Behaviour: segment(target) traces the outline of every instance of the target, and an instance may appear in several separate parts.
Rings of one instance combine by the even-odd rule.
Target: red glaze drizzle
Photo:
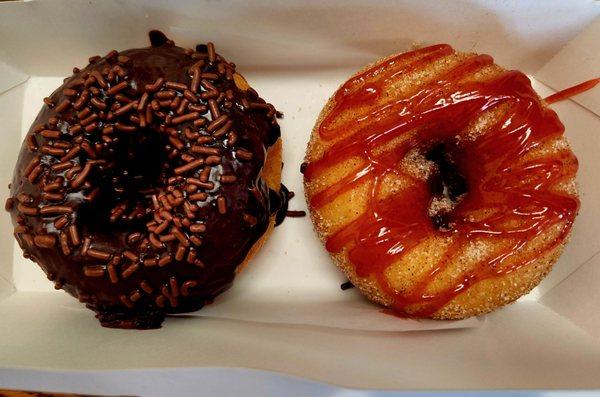
[[[506,71],[486,82],[462,81],[464,77],[494,63],[489,55],[473,55],[429,82],[417,92],[378,101],[385,86],[396,77],[454,53],[452,47],[442,44],[402,54],[376,65],[348,81],[335,93],[335,106],[318,128],[319,135],[325,142],[337,138],[321,158],[308,164],[304,176],[308,182],[337,163],[350,158],[361,158],[361,165],[346,177],[313,196],[310,204],[317,209],[331,202],[338,196],[364,182],[370,183],[371,195],[365,212],[330,236],[326,242],[327,251],[338,253],[346,247],[359,277],[373,276],[387,295],[394,298],[392,307],[396,313],[422,317],[431,316],[451,300],[478,282],[512,272],[534,261],[563,242],[570,230],[579,207],[577,198],[556,192],[553,187],[561,182],[571,180],[577,172],[577,160],[569,149],[553,155],[516,162],[531,150],[548,141],[562,136],[565,129],[554,111],[543,107],[528,78],[519,71]],[[412,148],[428,148],[433,143],[443,143],[452,152],[456,168],[467,182],[468,192],[447,216],[449,228],[435,227],[427,212],[433,198],[427,182],[404,173],[397,165]],[[390,286],[383,273],[390,265],[425,240],[434,236],[449,237],[450,244],[440,262],[409,291],[399,293]],[[511,243],[483,260],[457,278],[453,286],[434,294],[427,291],[430,284],[462,250],[469,241],[481,237]],[[457,141],[455,137],[483,113],[499,106],[506,106],[507,111],[483,134],[474,139]],[[384,177],[394,173],[413,182],[411,189],[383,198],[379,195]],[[542,249],[530,254],[522,250],[530,240],[554,226],[559,228],[558,237],[543,244]],[[375,149],[403,135],[408,137],[392,151],[379,153]],[[476,219],[470,215],[481,209],[492,210]],[[418,134],[408,134],[417,128]]]
[[[579,84],[569,88],[560,91],[556,93],[545,98],[546,103],[550,104],[567,99],[573,96],[577,95],[590,89],[594,87],[600,83],[600,78],[596,78]]]

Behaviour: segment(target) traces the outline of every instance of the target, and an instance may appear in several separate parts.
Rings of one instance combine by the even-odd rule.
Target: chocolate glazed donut
[[[284,201],[279,198],[281,161],[280,132],[274,107],[264,102],[235,70],[235,66],[216,53],[212,43],[197,46],[195,50],[177,47],[160,32],[152,31],[150,35],[152,47],[117,52],[113,50],[104,57],[91,57],[89,65],[82,70],[74,69],[74,74],[48,98],[27,135],[20,153],[7,206],[15,226],[14,234],[26,257],[38,263],[57,288],[62,288],[95,311],[102,326],[140,329],[160,327],[166,313],[196,311],[231,285],[235,274],[259,246],[274,222],[275,214]]]

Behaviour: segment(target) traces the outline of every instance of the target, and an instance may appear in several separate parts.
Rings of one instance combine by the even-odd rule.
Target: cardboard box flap
[[[28,75],[13,67],[0,60],[0,95],[20,84],[24,82],[28,79]]]
[[[89,55],[104,54],[114,47],[118,50],[147,44],[146,34],[148,29],[159,28],[172,35],[172,39],[183,45],[193,45],[202,40],[213,40],[224,55],[235,55],[235,62],[245,67],[285,69],[335,67],[347,65],[359,66],[383,56],[409,48],[414,43],[430,44],[448,42],[458,49],[490,53],[499,62],[529,72],[535,71],[597,15],[600,9],[587,1],[548,0],[542,8],[535,1],[513,2],[493,2],[482,0],[445,2],[443,6],[419,1],[354,3],[351,7],[345,2],[287,2],[231,0],[227,2],[188,0],[166,2],[158,0],[133,1],[113,0],[88,0],[84,1],[54,0],[56,1],[0,2],[2,21],[0,25],[0,47],[10,58],[12,63],[31,75],[57,76],[67,74],[74,65],[84,65]]]
[[[546,280],[529,298],[485,316],[485,320],[434,324],[463,329],[437,330],[428,322],[403,321],[382,313],[353,290],[340,290],[344,279],[315,235],[309,218],[288,219],[277,229],[230,290],[218,297],[212,306],[191,315],[167,318],[164,328],[142,332],[101,328],[90,310],[62,291],[54,291],[39,267],[24,259],[18,247],[14,250],[13,228],[6,214],[0,226],[0,354],[0,387],[33,388],[46,378],[26,371],[19,383],[13,373],[24,368],[51,369],[64,376],[62,390],[116,394],[137,394],[126,386],[147,379],[125,369],[179,367],[229,367],[258,368],[357,388],[430,389],[599,388],[600,347],[598,305],[600,250],[600,188],[597,159],[600,148],[599,117],[573,100],[552,105],[565,125],[567,135],[580,162],[581,211],[564,254]],[[159,0],[71,0],[0,2],[0,60],[32,78],[0,95],[0,169],[1,200],[5,198],[22,137],[42,105],[41,99],[55,89],[74,66],[84,66],[90,55],[148,45],[147,29],[161,29],[182,46],[210,40],[216,43],[219,52],[236,63],[257,91],[286,115],[281,121],[284,138],[284,183],[298,195],[290,204],[292,210],[305,210],[299,169],[308,137],[321,108],[335,89],[363,64],[417,44],[449,43],[459,50],[491,54],[498,64],[533,74],[600,15],[600,3],[587,0],[547,0],[541,8],[538,0],[491,2],[484,0],[460,0],[442,5],[416,0],[396,2],[305,2],[184,0],[166,3]],[[572,78],[564,82],[547,79],[544,70],[539,73],[541,97],[600,75],[597,68],[583,69],[594,53],[578,53],[564,59],[571,68],[557,69],[555,76]],[[67,388],[85,376],[68,374],[72,370],[114,370],[121,378],[102,389]],[[223,382],[245,386],[227,369]],[[254,376],[245,393],[266,380]],[[210,388],[200,376],[196,394]],[[171,395],[182,384],[171,379]],[[586,41],[598,49],[600,41]],[[150,382],[141,386],[152,391]],[[426,332],[397,332],[412,329]],[[6,368],[14,371],[4,377]]]
[[[568,44],[535,74],[536,78],[545,84],[557,91],[570,87],[588,80],[600,77],[600,51],[598,51],[598,41],[600,38],[600,18],[597,18],[579,35]],[[600,117],[600,87],[593,89],[572,97],[571,99]]]
[[[2,145],[0,145],[0,186],[4,187],[0,193],[0,201],[3,206],[10,193],[7,187],[12,180],[13,168],[17,158],[19,148],[22,140],[20,132],[25,91],[27,84],[21,84],[27,80],[28,76],[0,61],[0,131],[2,135]],[[0,225],[0,232],[4,238],[0,239],[0,285],[0,300],[15,291],[13,272],[13,258],[15,243],[13,236],[13,227],[7,215]]]

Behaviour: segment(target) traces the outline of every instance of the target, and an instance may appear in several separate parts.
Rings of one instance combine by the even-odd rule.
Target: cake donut
[[[236,71],[236,67],[216,52],[213,43],[196,46],[195,50],[178,47],[157,30],[150,33],[151,46],[92,57],[85,68],[77,70],[48,98],[26,136],[18,158],[7,204],[14,226],[14,234],[26,257],[38,263],[58,290],[62,288],[92,309],[103,326],[140,329],[160,327],[166,313],[179,313],[197,310],[229,287],[235,276],[261,246],[274,226],[277,210],[284,209],[286,197],[280,197],[281,142],[276,110],[259,96]]]
[[[443,319],[460,319],[489,312],[513,301],[530,291],[551,269],[566,243],[579,207],[575,176],[579,165],[563,134],[564,128],[558,117],[534,91],[527,76],[518,71],[508,71],[495,64],[491,56],[458,52],[448,45],[442,44],[419,49],[380,60],[360,71],[341,86],[325,105],[312,132],[303,167],[305,191],[315,229],[337,265],[367,298],[384,306],[401,316]]]

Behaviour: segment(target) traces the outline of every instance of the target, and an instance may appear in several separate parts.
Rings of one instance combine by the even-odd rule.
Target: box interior
[[[194,314],[169,318],[162,329],[142,332],[102,329],[91,313],[62,291],[55,291],[37,266],[23,259],[14,241],[8,215],[1,224],[0,256],[0,367],[98,370],[161,367],[239,367],[265,369],[351,387],[372,388],[600,388],[600,312],[596,309],[600,301],[600,188],[597,159],[600,119],[593,107],[600,95],[596,89],[591,102],[567,101],[553,105],[566,127],[566,133],[581,164],[578,175],[582,204],[569,244],[550,276],[535,290],[515,304],[482,318],[459,322],[407,322],[383,315],[352,291],[340,292],[339,285],[344,281],[313,234],[309,218],[286,220],[235,284],[214,306]],[[297,194],[302,192],[299,167],[312,125],[325,101],[356,68],[380,57],[419,44],[447,42],[459,49],[493,54],[499,64],[522,70],[541,79],[533,84],[542,97],[566,86],[556,62],[566,62],[556,55],[599,15],[600,7],[589,1],[547,1],[542,9],[535,1],[513,2],[460,1],[439,5],[413,1],[373,3],[339,2],[296,4],[270,1],[240,2],[185,1],[169,4],[157,1],[57,1],[50,3],[37,1],[0,3],[0,115],[4,144],[0,146],[3,194],[4,201],[22,137],[41,106],[41,101],[75,65],[84,65],[91,54],[147,45],[146,31],[157,27],[182,46],[192,46],[200,41],[215,41],[218,51],[234,61],[259,93],[286,114],[281,122],[284,142],[284,183]],[[575,67],[576,83],[594,77]],[[292,209],[306,209],[301,193],[291,203]]]

